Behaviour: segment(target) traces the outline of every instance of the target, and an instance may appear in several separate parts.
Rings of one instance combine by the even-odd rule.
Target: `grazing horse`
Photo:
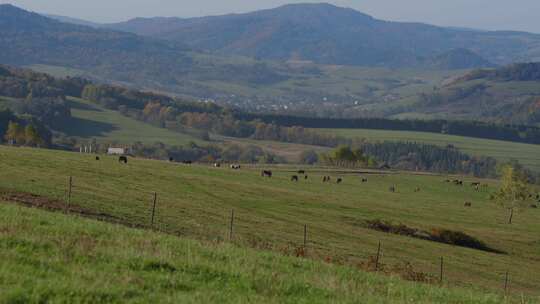
[[[472,207],[472,203],[470,202],[465,202],[464,205],[466,207]]]
[[[185,160],[181,162],[186,165],[191,165],[192,163],[193,162],[189,160]]]
[[[323,178],[323,182],[330,182],[331,181],[331,177],[329,176],[324,176]]]
[[[95,158],[96,161],[99,161],[100,159],[99,155],[98,157],[97,155]]]
[[[221,164],[219,163],[214,163],[214,167],[216,168],[220,168],[221,166]]]
[[[291,182],[292,181],[298,182],[299,181],[299,177],[297,175],[293,175],[291,178]]]
[[[308,180],[308,175],[305,175],[304,178],[306,180]]]
[[[368,181],[368,179],[366,178],[362,178],[361,181],[363,183],[367,183]]]
[[[234,170],[238,170],[241,169],[241,166],[237,164],[234,164],[230,165],[230,168]]]
[[[393,185],[389,187],[389,191],[392,193],[395,193],[396,191],[396,187],[397,186]]]
[[[272,171],[264,170],[261,172],[261,176],[263,177],[267,177],[271,178],[272,176]]]
[[[343,179],[342,178],[338,178],[336,182],[338,184],[342,183]]]
[[[120,156],[119,158],[119,162],[122,163],[127,164],[128,160],[127,156]]]
[[[169,162],[174,162],[174,158],[173,157],[169,157]]]
[[[299,170],[297,173],[300,175],[305,175],[305,170]]]

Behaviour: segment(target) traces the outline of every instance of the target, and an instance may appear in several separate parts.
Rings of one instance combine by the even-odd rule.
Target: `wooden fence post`
[[[69,207],[71,203],[72,189],[73,181],[72,176],[69,176],[68,186],[66,202],[65,208],[65,212],[66,214],[69,213]]]
[[[442,256],[440,259],[440,275],[439,280],[441,285],[443,282],[443,271],[444,263],[444,259]]]
[[[378,271],[379,265],[380,256],[381,250],[381,243],[379,240],[377,253],[376,260],[375,270]]]
[[[506,271],[505,277],[504,290],[506,296],[508,288],[509,273],[510,272]]]
[[[154,192],[153,197],[153,205],[151,219],[151,226],[153,229],[154,224],[154,220],[156,207],[157,201],[157,192]]]
[[[307,250],[307,224],[305,224],[304,227],[304,236],[303,240],[304,254]]]
[[[229,240],[232,241],[233,239],[233,233],[234,217],[234,209],[232,209],[231,212],[230,222],[229,233]]]

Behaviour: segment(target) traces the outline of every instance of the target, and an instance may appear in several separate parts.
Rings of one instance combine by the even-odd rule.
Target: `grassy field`
[[[124,144],[131,144],[137,141],[149,144],[160,142],[171,145],[185,145],[191,141],[201,143],[202,141],[190,135],[171,131],[153,126],[122,115],[118,112],[105,109],[89,102],[80,99],[72,98],[71,99],[73,121],[68,125],[72,126],[68,129],[64,130],[68,135],[81,139],[85,139],[89,140],[93,138],[99,141],[105,141],[109,142],[113,141]]]
[[[236,144],[242,146],[256,146],[268,152],[283,158],[285,160],[290,163],[298,163],[301,153],[305,151],[312,150],[318,153],[325,153],[332,149],[324,147],[308,145],[273,141],[257,140],[246,138],[240,138],[226,137],[218,135],[212,135],[210,139],[220,142],[231,144]]]
[[[362,184],[357,174],[324,170],[316,168],[308,169],[309,179],[294,183],[290,181],[292,166],[275,169],[273,179],[260,178],[258,168],[233,171],[227,168],[215,168],[200,165],[186,166],[165,162],[131,159],[128,165],[120,165],[115,158],[103,156],[101,161],[95,161],[91,156],[74,153],[21,148],[0,147],[0,190],[5,200],[17,200],[9,192],[34,194],[52,201],[64,201],[68,176],[74,176],[72,206],[103,217],[129,224],[150,226],[153,191],[157,193],[157,207],[155,211],[155,228],[172,234],[214,242],[228,239],[231,209],[235,211],[233,238],[240,245],[293,255],[303,241],[303,227],[308,224],[307,256],[313,259],[354,266],[365,262],[376,254],[378,243],[382,243],[381,262],[389,267],[410,263],[415,271],[438,277],[440,256],[445,258],[444,285],[471,288],[494,293],[501,293],[506,271],[510,271],[510,293],[518,298],[522,293],[540,301],[540,269],[538,232],[540,228],[540,212],[536,209],[523,208],[515,215],[514,224],[505,225],[507,213],[488,200],[488,193],[475,191],[469,186],[459,187],[443,182],[446,177],[427,175],[371,174],[367,184]],[[375,219],[391,221],[427,231],[438,228],[462,231],[484,242],[491,247],[507,253],[500,254],[459,247],[413,238],[384,233],[365,228],[365,221]],[[322,175],[340,176],[345,179],[342,184],[322,184]],[[389,193],[389,185],[397,185],[398,193]],[[470,209],[463,206],[465,201],[473,202]],[[494,181],[484,181],[493,189]],[[422,192],[414,193],[415,187],[420,187]]]
[[[512,159],[516,159],[522,164],[536,171],[540,171],[540,145],[527,144],[496,140],[483,139],[451,135],[422,132],[382,130],[354,129],[316,129],[317,131],[329,133],[349,138],[364,138],[373,141],[400,141],[417,142],[437,145],[444,147],[450,144],[455,146],[464,152],[473,155],[479,155],[490,156],[500,160],[506,161]]]
[[[351,268],[237,247],[226,243],[203,243],[147,231],[127,228],[106,223],[16,206],[0,202],[0,303],[253,303],[483,303],[504,303],[504,298],[461,289],[447,289],[429,285],[408,283],[398,279],[362,272]]]

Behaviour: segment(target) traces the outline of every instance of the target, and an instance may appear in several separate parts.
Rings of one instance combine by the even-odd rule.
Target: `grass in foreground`
[[[423,132],[380,130],[356,129],[315,129],[320,132],[329,133],[350,138],[364,138],[371,141],[395,141],[414,142],[430,144],[444,147],[450,144],[471,155],[478,155],[489,156],[504,161],[512,159],[518,160],[521,164],[529,168],[540,172],[540,145],[527,144],[496,140],[483,139],[451,135]]]
[[[308,225],[308,251],[310,259],[329,259],[333,262],[356,266],[376,254],[378,241],[382,242],[382,263],[389,265],[407,262],[412,264],[416,271],[437,275],[439,257],[445,257],[445,283],[451,286],[479,288],[492,293],[501,293],[504,285],[504,274],[510,270],[510,293],[518,296],[523,293],[538,297],[540,288],[540,265],[538,261],[540,221],[539,209],[524,209],[515,215],[513,226],[505,224],[507,213],[488,201],[486,192],[476,192],[470,187],[459,187],[442,182],[446,177],[437,176],[393,175],[370,175],[368,184],[362,184],[358,175],[307,167],[310,179],[296,183],[290,182],[293,167],[275,169],[273,179],[261,179],[259,169],[233,170],[199,165],[187,166],[165,162],[130,159],[128,165],[120,165],[116,158],[103,156],[101,161],[95,161],[91,155],[34,149],[0,147],[0,191],[18,191],[64,200],[68,175],[74,177],[72,204],[119,218],[130,223],[150,225],[152,192],[158,192],[155,227],[173,234],[205,240],[221,240],[227,238],[230,211],[235,209],[234,239],[240,244],[273,251],[286,252],[302,243],[304,223]],[[377,219],[396,222],[426,231],[436,228],[462,231],[507,254],[499,254],[464,248],[370,230],[363,225],[364,221]],[[341,185],[321,183],[322,175],[343,176],[345,181]],[[388,186],[396,184],[399,193],[389,193]],[[471,208],[464,208],[465,200],[473,203]],[[413,192],[416,186],[422,187],[420,193]],[[493,181],[484,181],[493,189]]]
[[[75,303],[79,302],[94,303],[304,303],[503,303],[503,299],[493,295],[485,295],[465,290],[440,288],[430,285],[415,284],[359,271],[349,268],[239,248],[223,243],[201,243],[142,230],[131,229],[115,225],[69,216],[16,206],[0,202],[0,303]]]

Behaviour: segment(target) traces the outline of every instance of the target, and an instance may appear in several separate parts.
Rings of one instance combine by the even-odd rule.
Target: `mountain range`
[[[212,51],[219,54],[240,55],[263,59],[278,60],[307,60],[323,64],[396,67],[414,67],[454,49],[467,49],[490,62],[497,64],[506,64],[518,61],[532,61],[540,58],[540,35],[521,32],[499,31],[492,32],[440,27],[418,23],[389,22],[377,19],[352,9],[339,7],[329,4],[294,4],[250,13],[194,18],[137,18],[126,22],[104,25],[109,28],[184,43],[194,48]]]

